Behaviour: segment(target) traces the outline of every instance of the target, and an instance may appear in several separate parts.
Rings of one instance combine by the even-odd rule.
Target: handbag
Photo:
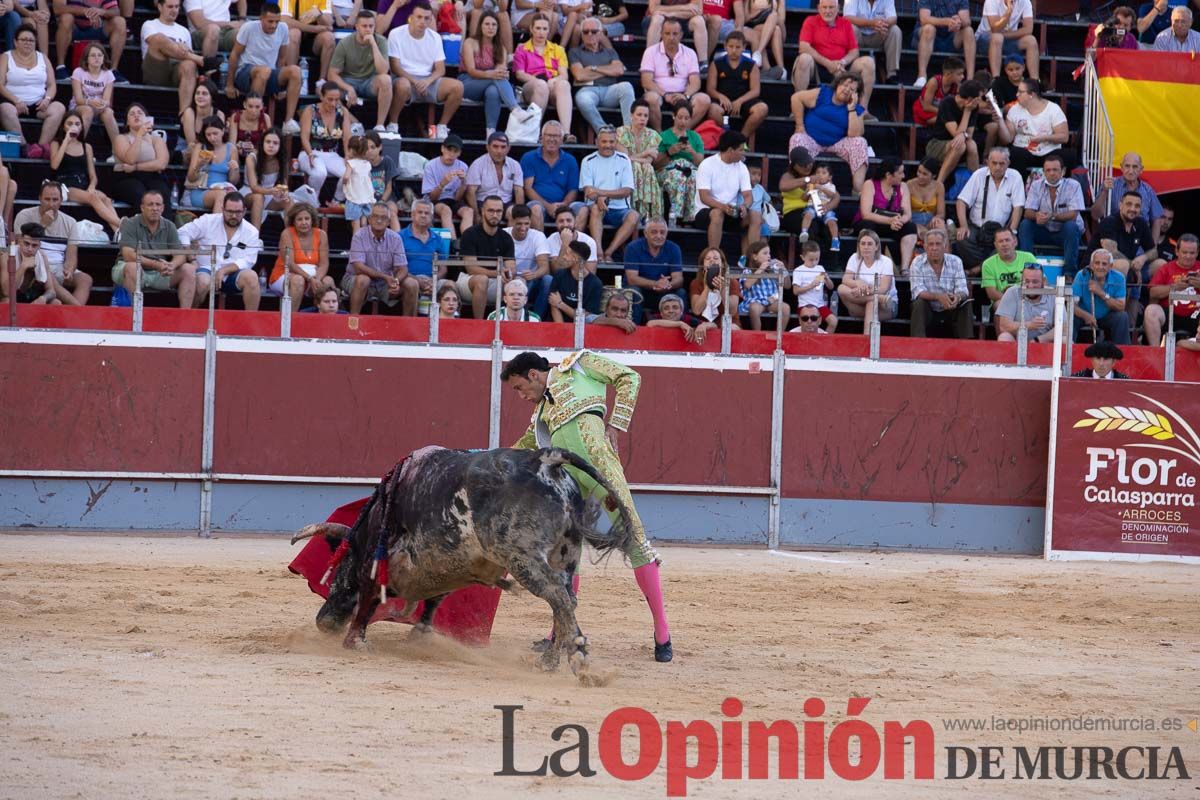
[[[771,234],[775,234],[780,230],[781,224],[780,214],[770,201],[765,201],[762,207],[762,222],[767,225]]]
[[[526,109],[515,108],[510,111],[505,131],[510,143],[536,144],[539,140],[541,123],[543,111],[538,105],[531,103]]]

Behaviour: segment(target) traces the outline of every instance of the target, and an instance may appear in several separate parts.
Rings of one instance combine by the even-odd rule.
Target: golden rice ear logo
[[[1170,452],[1185,457],[1200,466],[1200,439],[1190,425],[1175,410],[1152,398],[1138,393],[1130,393],[1165,411],[1165,415],[1152,410],[1121,406],[1106,406],[1084,410],[1089,416],[1076,422],[1072,428],[1092,428],[1094,433],[1117,431],[1133,433],[1159,441],[1175,440],[1182,449],[1165,445],[1142,443],[1128,443],[1127,447],[1150,449]]]

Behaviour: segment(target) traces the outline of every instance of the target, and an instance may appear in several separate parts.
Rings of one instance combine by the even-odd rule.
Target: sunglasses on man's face
[[[820,319],[819,315],[802,315],[798,318],[803,322],[817,321]]]

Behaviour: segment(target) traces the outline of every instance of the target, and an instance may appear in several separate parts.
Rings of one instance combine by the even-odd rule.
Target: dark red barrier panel
[[[428,319],[373,315],[354,317],[346,315],[328,316],[305,313],[293,315],[293,337],[418,342],[428,341]],[[884,337],[881,341],[881,357],[890,360],[920,360],[1004,364],[1016,364],[1016,345],[991,341],[923,339]],[[26,327],[130,331],[133,319],[129,308],[18,306],[18,325]],[[720,333],[713,330],[702,347],[685,342],[678,331],[640,327],[632,336],[610,327],[588,326],[585,345],[593,349],[646,350],[669,352],[720,352]],[[869,353],[868,337],[852,334],[830,336],[786,334],[783,345],[787,354],[866,359]],[[542,323],[509,323],[502,326],[502,340],[509,347],[573,348],[573,325]],[[217,311],[216,326],[221,335],[279,338],[279,312]],[[146,332],[203,334],[207,323],[207,311],[148,307],[143,315]],[[438,337],[442,343],[490,345],[495,323],[466,319],[442,321]],[[1161,380],[1165,374],[1163,349],[1127,346],[1121,370],[1137,379]],[[775,340],[773,332],[733,331],[732,350],[733,354],[771,356]],[[1200,353],[1182,350],[1177,353],[1176,381],[1200,382]],[[1030,344],[1029,364],[1044,366],[1051,364],[1052,346]],[[1086,365],[1084,344],[1074,347],[1073,362],[1079,369]]]
[[[219,352],[217,359],[217,386],[213,469],[219,473],[313,476],[379,476],[414,448],[434,443],[456,448],[487,447],[489,387],[489,362],[317,355]]]
[[[1049,413],[1050,383],[1042,381],[949,377],[930,377],[789,371],[786,379],[782,493],[785,497],[859,500],[1040,506],[1044,503]]]
[[[771,373],[750,374],[744,371],[647,367],[637,367],[642,379],[640,395],[630,436],[622,438],[624,448],[621,455],[629,481],[639,483],[691,484],[709,486],[768,486],[769,480],[771,397]],[[505,386],[502,403],[501,445],[510,446],[528,427],[533,408]]]
[[[1067,379],[1060,382],[1054,474],[1052,529],[1049,556],[1062,558],[1081,553],[1192,557],[1200,562],[1200,492],[1196,489],[1200,471],[1200,406],[1196,401],[1197,386],[1134,381]]]
[[[0,469],[144,472],[198,472],[200,468],[203,409],[203,350],[15,344],[0,344],[0,431]]]

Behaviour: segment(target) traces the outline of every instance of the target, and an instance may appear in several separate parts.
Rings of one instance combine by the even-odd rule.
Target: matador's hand
[[[619,451],[617,439],[618,430],[611,425],[607,425],[605,429],[605,435],[614,453],[619,455]]]

